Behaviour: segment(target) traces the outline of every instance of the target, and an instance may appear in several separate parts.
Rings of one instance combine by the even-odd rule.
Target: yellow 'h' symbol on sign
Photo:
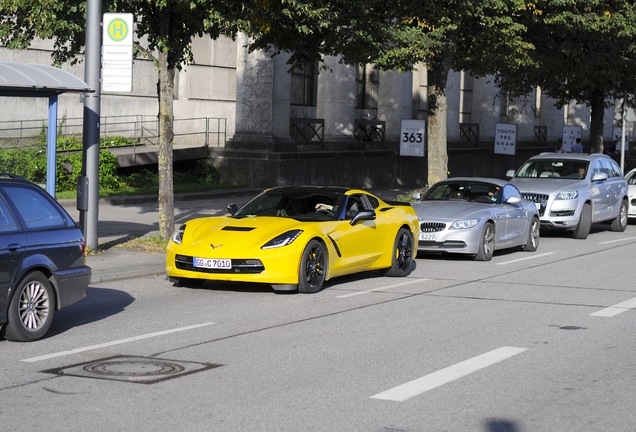
[[[111,40],[116,41],[114,42],[119,42],[125,39],[128,33],[128,24],[123,20],[118,18],[113,20],[109,23],[108,30],[108,34]]]

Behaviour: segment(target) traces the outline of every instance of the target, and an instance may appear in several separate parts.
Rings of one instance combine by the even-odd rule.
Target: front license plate
[[[193,266],[197,268],[218,269],[232,269],[231,259],[217,259],[203,258],[193,257]]]
[[[435,241],[436,239],[436,234],[434,233],[420,233],[419,238],[419,240],[424,241]]]

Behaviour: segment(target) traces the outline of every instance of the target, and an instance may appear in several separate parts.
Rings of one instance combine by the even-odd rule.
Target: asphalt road
[[[613,233],[598,225],[586,241],[544,235],[537,252],[497,253],[491,262],[475,262],[462,258],[419,257],[409,278],[385,278],[372,273],[332,280],[323,291],[315,295],[279,294],[261,286],[209,284],[197,289],[175,287],[161,276],[92,284],[85,300],[58,313],[47,339],[27,344],[0,341],[0,423],[2,430],[109,431],[434,431],[536,432],[541,431],[632,431],[636,422],[636,364],[634,260],[636,253],[636,225],[630,224],[625,233]],[[190,205],[191,214],[208,210]]]

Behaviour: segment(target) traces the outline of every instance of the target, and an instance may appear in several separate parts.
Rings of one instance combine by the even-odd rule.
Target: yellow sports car
[[[166,273],[170,280],[181,285],[199,285],[206,280],[263,283],[272,285],[275,291],[297,291],[303,293],[314,293],[320,291],[326,281],[334,277],[376,269],[388,276],[407,276],[411,271],[416,251],[414,239],[419,235],[418,217],[409,203],[384,201],[366,191],[339,187],[287,186],[267,189],[239,209],[236,205],[228,206],[229,215],[194,219],[183,224],[177,229],[167,247],[166,260]]]

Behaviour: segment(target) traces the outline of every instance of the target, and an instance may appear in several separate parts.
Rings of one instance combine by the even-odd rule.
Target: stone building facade
[[[211,119],[221,120],[222,138],[210,146],[211,158],[228,182],[264,186],[293,183],[346,184],[363,187],[420,185],[426,182],[426,158],[403,157],[398,154],[401,119],[426,119],[427,86],[425,66],[419,64],[412,73],[379,71],[368,65],[353,66],[340,64],[337,58],[325,58],[325,68],[316,66],[290,71],[285,55],[273,57],[263,52],[247,52],[245,35],[236,40],[196,38],[192,45],[195,63],[186,65],[177,74],[174,106],[176,142],[201,140],[198,130]],[[542,151],[552,151],[557,146],[566,125],[580,125],[584,145],[589,139],[590,112],[587,107],[573,103],[561,109],[539,91],[522,98],[508,100],[490,77],[478,79],[463,71],[453,71],[448,76],[447,95],[448,99],[447,132],[450,175],[500,176],[508,169],[517,167],[527,156]],[[102,133],[121,118],[138,118],[153,122],[157,115],[157,73],[151,61],[134,59],[133,91],[129,93],[101,93]],[[32,132],[40,132],[37,123],[45,120],[46,100],[3,98],[0,113],[0,138],[30,121],[36,124]],[[50,64],[51,41],[40,41],[27,51],[12,51],[0,46],[0,61]],[[516,124],[517,151],[514,156],[494,154],[495,127],[499,123]],[[61,95],[59,112],[67,119],[81,118],[83,108],[74,95]],[[613,140],[614,128],[619,127],[620,105],[619,101],[606,110],[604,137],[607,142]],[[83,64],[62,67],[80,78],[84,76]],[[627,125],[628,134],[634,128],[631,120]]]

